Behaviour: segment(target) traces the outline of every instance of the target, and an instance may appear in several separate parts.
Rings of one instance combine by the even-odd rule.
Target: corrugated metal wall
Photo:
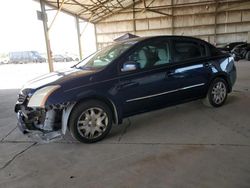
[[[164,35],[185,35],[198,37],[215,44],[222,44],[237,41],[244,41],[249,40],[250,24],[250,0],[240,1],[233,1],[225,3],[216,3],[216,1],[198,0],[156,0],[148,7],[155,7],[150,10],[141,10],[145,7],[143,1],[138,2],[133,6],[129,7],[106,18],[97,23],[96,24],[96,28],[97,44],[98,48],[103,48],[102,47],[112,43],[113,39],[118,37],[128,32],[134,34],[141,36]],[[146,0],[146,7],[153,1],[151,0]],[[155,11],[161,12],[157,14]],[[172,7],[172,2],[174,7]],[[188,5],[183,5],[188,3]]]

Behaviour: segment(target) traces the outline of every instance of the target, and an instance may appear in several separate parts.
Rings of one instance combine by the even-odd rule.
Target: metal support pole
[[[175,32],[174,29],[174,4],[173,0],[171,0],[171,16],[172,14],[171,19],[171,33],[173,36]]]
[[[52,59],[52,53],[50,45],[49,35],[47,22],[47,18],[46,14],[45,5],[43,1],[41,0],[40,0],[41,10],[43,17],[42,22],[43,20],[44,31],[46,46],[47,51],[47,55],[49,67],[49,71],[52,72],[54,71]]]
[[[217,41],[217,21],[218,7],[218,2],[219,1],[215,0],[216,4],[215,3],[215,7],[214,22],[214,45],[216,45]]]
[[[135,35],[136,33],[136,26],[135,13],[135,0],[133,0],[133,29]]]
[[[80,29],[79,20],[78,16],[75,16],[76,27],[77,33],[78,42],[79,54],[81,60],[82,58],[82,51],[81,38]]]
[[[99,50],[100,50],[98,46],[97,34],[96,25],[97,24],[94,24],[94,28],[95,36],[96,50],[96,51]]]

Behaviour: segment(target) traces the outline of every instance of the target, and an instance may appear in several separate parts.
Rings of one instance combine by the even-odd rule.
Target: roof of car
[[[142,37],[138,37],[134,38],[121,41],[120,41],[121,43],[129,41],[142,41],[157,38],[175,38],[179,39],[177,38],[182,39],[180,38],[187,39],[192,39],[201,41],[205,41],[204,40],[197,38],[189,36],[175,35],[160,35],[158,36]]]
[[[177,39],[185,39],[194,40],[198,41],[202,43],[206,43],[210,48],[215,48],[214,45],[210,44],[210,43],[198,38],[193,37],[189,36],[171,35],[161,35],[157,36],[143,37],[138,37],[130,39],[127,39],[122,41],[118,41],[112,44],[123,44],[128,42],[132,42],[135,41],[135,43],[149,40],[154,39],[163,38],[168,39],[166,38]]]

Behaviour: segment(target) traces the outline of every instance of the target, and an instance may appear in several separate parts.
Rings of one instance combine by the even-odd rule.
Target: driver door
[[[124,116],[128,116],[158,108],[167,104],[169,101],[168,95],[171,95],[171,91],[175,90],[180,87],[178,80],[173,75],[169,78],[168,74],[171,69],[169,66],[171,63],[171,55],[168,41],[166,40],[156,41],[154,38],[154,41],[150,41],[143,44],[138,47],[132,52],[130,53],[124,61],[120,63],[120,74],[118,90],[118,94],[122,102],[122,107]],[[133,62],[138,65],[136,70],[128,71],[121,71],[123,65],[128,62]],[[178,93],[174,97],[178,97]]]

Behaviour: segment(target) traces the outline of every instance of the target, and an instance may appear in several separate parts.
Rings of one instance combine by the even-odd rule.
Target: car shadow
[[[113,127],[111,132],[107,137],[106,139],[111,141],[111,140],[115,139],[119,142],[125,134],[129,134],[133,132],[140,132],[140,130],[144,129],[148,129],[151,131],[156,125],[157,123],[157,128],[162,128],[166,129],[166,127],[170,126],[174,126],[167,123],[165,122],[171,121],[169,120],[174,121],[174,119],[176,119],[180,118],[181,114],[185,114],[190,113],[190,114],[199,112],[201,109],[205,109],[208,108],[204,106],[200,100],[196,101],[190,102],[187,103],[178,105],[153,111],[137,115],[124,119],[122,124]]]
[[[156,128],[162,130],[169,128],[173,130],[176,129],[176,130],[183,126],[185,128],[184,124],[194,124],[193,120],[198,117],[202,118],[204,114],[213,112],[217,109],[223,110],[223,107],[219,108],[208,107],[202,103],[202,100],[198,100],[190,102],[157,110],[142,114],[137,115],[124,119],[123,124],[119,125],[113,127],[111,133],[107,136],[107,140],[115,140],[119,142],[125,134],[130,134],[133,136],[136,134],[141,132],[143,134],[150,131],[154,132]],[[228,98],[224,106],[226,108],[232,105],[239,103],[243,96],[242,96],[237,93],[233,93],[228,96]],[[191,125],[194,126],[201,126],[199,125]],[[180,126],[175,128],[174,126]],[[179,123],[183,125],[178,125]],[[174,122],[176,125],[173,125]],[[185,127],[188,128],[189,126]]]

